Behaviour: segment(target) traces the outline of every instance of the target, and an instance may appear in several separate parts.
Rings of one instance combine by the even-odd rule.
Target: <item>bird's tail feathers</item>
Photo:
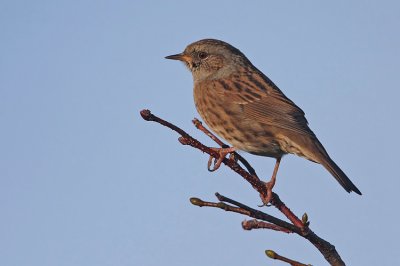
[[[360,191],[354,184],[347,176],[336,164],[331,158],[327,157],[320,163],[335,177],[335,178],[346,191],[350,193],[350,192],[354,191],[356,193],[360,195],[363,195]]]

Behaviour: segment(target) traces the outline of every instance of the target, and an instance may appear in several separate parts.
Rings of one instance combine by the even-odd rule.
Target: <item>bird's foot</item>
[[[259,207],[266,206],[270,206],[269,204],[272,198],[272,190],[274,186],[276,181],[276,177],[279,166],[280,165],[281,157],[280,157],[276,159],[276,162],[272,176],[269,182],[264,182],[267,191],[267,195],[262,195],[261,198],[264,204]]]
[[[269,204],[272,198],[272,190],[275,184],[275,180],[271,180],[268,182],[264,182],[267,191],[267,195],[262,195],[261,197],[263,204],[260,206],[258,207],[271,206],[270,204]]]
[[[210,148],[213,150],[217,152],[218,152],[219,156],[218,159],[217,159],[212,156],[211,155],[208,161],[208,170],[211,172],[216,171],[220,166],[224,159],[227,154],[231,154],[230,159],[235,159],[233,155],[232,155],[236,148],[232,147],[228,147],[230,148]],[[213,165],[214,164],[212,168],[211,167],[212,163]],[[213,159],[214,159],[214,163],[213,164]]]

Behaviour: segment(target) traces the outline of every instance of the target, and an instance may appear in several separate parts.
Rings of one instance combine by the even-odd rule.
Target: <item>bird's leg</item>
[[[268,205],[271,200],[272,196],[272,189],[274,186],[276,181],[276,177],[279,167],[281,159],[281,157],[280,157],[276,159],[276,162],[271,179],[267,182],[265,183],[267,190],[267,196],[262,198],[264,205],[264,206]]]
[[[228,147],[230,148],[210,148],[213,150],[219,153],[219,158],[214,160],[214,165],[212,169],[211,166],[214,157],[210,156],[208,163],[208,169],[211,173],[212,172],[218,169],[227,154],[232,153],[237,149],[233,147]]]

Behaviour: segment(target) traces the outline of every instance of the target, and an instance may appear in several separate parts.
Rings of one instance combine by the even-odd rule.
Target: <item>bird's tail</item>
[[[349,193],[353,191],[361,196],[362,194],[360,191],[354,184],[346,175],[336,164],[329,156],[323,156],[325,157],[323,161],[319,162],[331,173],[344,189]]]

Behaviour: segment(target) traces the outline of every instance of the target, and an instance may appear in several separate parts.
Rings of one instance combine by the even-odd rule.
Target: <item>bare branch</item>
[[[244,220],[242,223],[242,227],[244,230],[263,229],[268,229],[276,231],[278,231],[286,233],[293,233],[293,232],[287,229],[268,222],[260,221],[256,219],[251,219],[253,220]]]
[[[228,211],[239,213],[247,216],[265,221],[286,229],[287,231],[294,232],[301,234],[301,230],[293,225],[287,222],[275,217],[258,210],[256,210],[243,204],[216,193],[217,196],[220,201],[219,203],[216,203],[204,201],[198,198],[190,198],[191,203],[197,206],[202,207],[214,207],[222,209]],[[225,202],[229,203],[233,205],[230,205],[223,202]]]
[[[273,192],[272,194],[273,196],[271,202],[271,204],[281,211],[295,226],[303,230],[305,225],[286,205],[282,202],[280,198],[277,194]]]
[[[309,264],[307,265],[290,259],[280,255],[275,252],[271,250],[266,250],[265,252],[267,256],[273,259],[279,260],[287,263],[293,266],[312,266]]]
[[[309,240],[321,253],[330,264],[337,266],[345,265],[333,245],[316,235],[309,227],[308,217],[304,214],[302,221],[282,202],[276,193],[272,193],[271,204],[284,214],[288,218],[291,223],[289,223],[265,213],[251,208],[243,204],[223,196],[217,193],[216,196],[222,202],[216,203],[203,201],[197,198],[192,198],[191,201],[193,205],[219,208],[224,210],[238,213],[267,222],[272,226],[266,225],[265,228],[270,227],[269,229],[283,228],[282,232],[286,230],[293,232]],[[180,135],[179,140],[181,144],[189,145],[204,152],[217,159],[221,155],[213,149],[206,146],[195,139],[178,127],[154,115],[148,110],[142,110],[140,113],[143,118],[148,121],[153,121],[165,126],[175,131]],[[247,171],[240,166],[235,159],[230,159],[224,158],[223,163],[244,178],[260,195],[262,200],[267,198],[268,192],[264,182],[259,179],[255,173],[254,169],[250,165],[244,158],[240,160],[246,167],[250,171]],[[196,127],[205,133],[221,146],[226,145],[209,131],[203,127],[200,121],[194,121]],[[292,264],[295,265],[305,265],[303,264]]]

